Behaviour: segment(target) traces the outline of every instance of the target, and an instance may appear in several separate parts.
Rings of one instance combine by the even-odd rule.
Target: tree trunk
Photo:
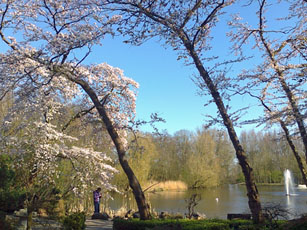
[[[231,120],[228,115],[221,97],[216,87],[212,81],[208,73],[205,69],[200,60],[192,45],[182,36],[183,43],[193,59],[194,63],[200,74],[200,75],[206,84],[213,98],[221,116],[222,116],[223,122],[227,129],[228,133],[236,152],[236,156],[238,160],[245,178],[248,200],[249,207],[251,211],[253,220],[255,223],[259,223],[263,222],[263,218],[261,206],[258,191],[256,186],[252,169],[248,163],[246,155],[240,143],[236,133],[234,129],[233,124]]]
[[[33,209],[31,207],[27,207],[27,226],[26,230],[32,230],[32,226],[33,218],[32,219],[33,215]]]
[[[279,117],[279,122],[285,134],[286,138],[287,141],[295,157],[298,164],[298,166],[301,172],[303,180],[307,187],[307,176],[305,168],[302,162],[302,160],[298,152],[297,151],[295,146],[292,140],[288,129],[284,121],[280,118]],[[272,111],[264,102],[261,98],[257,97],[261,102],[264,107],[271,113],[272,113]]]
[[[278,62],[275,56],[278,52],[276,54],[272,48],[271,49],[269,44],[266,40],[264,36],[263,25],[263,19],[262,15],[264,6],[266,1],[265,0],[261,2],[259,13],[259,34],[263,45],[269,58],[274,70],[278,77],[278,80],[288,99],[288,101],[291,107],[292,112],[298,127],[302,140],[303,144],[305,148],[305,160],[307,164],[307,134],[304,123],[303,117],[299,109],[297,102],[293,93],[291,89],[286,82],[284,77],[283,68],[279,67]]]
[[[299,110],[299,109],[293,94],[291,90],[286,83],[281,72],[276,70],[279,76],[279,80],[282,86],[282,87],[286,94],[291,106],[292,111],[296,121],[305,149],[305,155],[306,165],[307,163],[307,135],[306,130],[304,124],[303,117]]]
[[[143,192],[141,186],[129,164],[126,158],[126,153],[125,148],[119,136],[103,106],[100,102],[96,94],[93,90],[85,81],[81,80],[77,80],[69,77],[70,80],[80,85],[87,94],[89,95],[106,127],[109,134],[116,148],[119,159],[120,164],[128,178],[129,184],[133,192],[139,211],[141,220],[145,220],[150,219],[150,214],[149,207],[147,203]]]
[[[295,146],[290,136],[289,131],[284,122],[280,120],[280,122],[281,126],[285,133],[287,141],[297,161],[298,165],[299,168],[304,182],[307,187],[307,184],[306,171],[304,166],[302,162],[302,160],[298,152],[297,151]]]

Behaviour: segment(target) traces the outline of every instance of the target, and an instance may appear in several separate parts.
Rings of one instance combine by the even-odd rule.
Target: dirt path
[[[87,219],[85,225],[86,223],[86,230],[112,230],[113,228],[113,222],[111,221],[97,219],[91,220],[93,219]]]

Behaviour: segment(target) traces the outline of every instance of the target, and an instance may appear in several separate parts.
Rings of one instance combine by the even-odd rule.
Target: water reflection
[[[158,212],[165,211],[175,213],[187,213],[187,205],[186,201],[192,194],[196,193],[201,195],[201,200],[195,208],[195,211],[206,214],[210,218],[216,218],[214,217],[225,219],[228,213],[249,213],[248,203],[245,186],[241,185],[229,185],[221,187],[201,190],[191,190],[184,192],[176,192],[172,191],[152,193],[147,193],[146,196],[154,210]],[[262,204],[263,206],[267,205],[278,204],[282,207],[290,210],[293,214],[288,217],[292,218],[303,213],[307,213],[307,189],[295,189],[294,193],[297,195],[287,196],[284,190],[284,186],[258,186]],[[128,209],[137,209],[135,202],[131,195],[129,195],[130,199],[118,195],[114,195],[114,201],[110,201],[110,207],[115,210],[119,209],[121,206],[126,205]]]

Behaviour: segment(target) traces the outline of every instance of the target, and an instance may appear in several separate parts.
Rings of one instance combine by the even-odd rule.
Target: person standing
[[[94,191],[93,192],[94,208],[94,213],[100,213],[100,201],[101,195],[100,191],[101,193],[101,188],[99,187]]]

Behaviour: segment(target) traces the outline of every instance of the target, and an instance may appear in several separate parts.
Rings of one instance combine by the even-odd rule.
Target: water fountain
[[[289,169],[286,169],[284,172],[285,186],[286,192],[286,196],[289,196],[293,194],[293,182],[291,173]]]

